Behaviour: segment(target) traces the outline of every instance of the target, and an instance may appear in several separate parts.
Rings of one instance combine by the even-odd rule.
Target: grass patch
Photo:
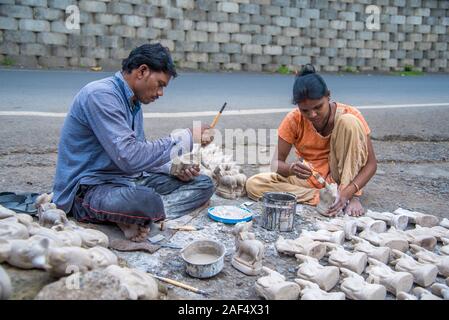
[[[277,69],[277,71],[278,73],[286,75],[286,74],[290,74],[291,72],[291,71],[287,66],[283,65],[281,66]]]
[[[348,73],[358,73],[358,72],[357,68],[350,66],[346,66],[343,71],[343,72]]]
[[[4,66],[11,66],[15,64],[15,61],[12,59],[8,57],[5,57],[1,63]]]
[[[411,65],[408,65],[404,66],[404,71],[393,72],[394,75],[405,76],[419,76],[424,74],[424,72],[414,69],[415,68]]]

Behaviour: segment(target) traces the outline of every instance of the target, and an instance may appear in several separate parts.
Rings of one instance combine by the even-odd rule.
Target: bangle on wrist
[[[356,192],[359,192],[360,190],[359,186],[353,181],[351,183],[355,186],[356,190]]]

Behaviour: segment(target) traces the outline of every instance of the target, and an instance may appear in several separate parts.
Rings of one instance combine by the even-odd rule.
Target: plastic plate
[[[218,206],[214,207],[210,207],[208,210],[208,216],[212,219],[216,221],[228,224],[234,224],[245,221],[249,221],[252,219],[253,213],[248,209],[235,206]]]

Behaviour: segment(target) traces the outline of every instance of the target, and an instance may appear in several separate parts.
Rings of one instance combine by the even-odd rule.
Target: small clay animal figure
[[[49,194],[44,193],[37,198],[35,204],[36,209],[37,207],[37,213],[39,220],[39,225],[50,228],[56,226],[63,226],[67,224],[68,220],[64,211],[57,209],[55,204],[51,202],[53,197],[53,193]]]
[[[320,192],[320,201],[316,207],[316,209],[320,214],[325,215],[328,210],[332,205],[335,201],[338,195],[338,186],[335,182],[330,184],[326,183],[324,188],[320,189],[319,194]]]
[[[21,239],[5,240],[0,238],[0,263],[6,262],[15,267],[23,269],[34,269],[32,268],[45,269],[47,266],[47,252],[51,242],[45,238],[32,237],[25,240]]]
[[[59,233],[57,231],[44,227],[43,227],[38,224],[34,222],[30,225],[29,224],[28,230],[29,234],[35,238],[45,238],[49,240],[49,242],[50,246],[55,247],[60,247],[65,245],[63,241],[64,237],[60,237]]]
[[[441,238],[441,240],[443,243],[443,244],[440,248],[440,253],[443,255],[449,255],[449,238]]]
[[[4,269],[0,265],[0,300],[8,300],[12,293],[12,288],[11,281],[9,276]]]
[[[80,235],[76,232],[72,230],[67,229],[67,230],[58,231],[56,234],[61,240],[62,241],[64,246],[72,246],[81,247],[82,245],[82,239]]]
[[[440,224],[440,226],[445,228],[448,229],[449,229],[449,219],[445,218],[443,218],[440,222],[439,226]]]
[[[369,265],[366,270],[366,272],[370,276],[365,280],[370,283],[380,284],[386,287],[387,291],[397,296],[401,291],[406,293],[410,291],[413,285],[413,277],[411,273],[405,272],[398,272],[393,270],[387,265],[375,259],[370,258],[368,259]]]
[[[435,295],[429,291],[423,288],[419,287],[415,287],[412,291],[419,299],[420,300],[443,300],[443,299]]]
[[[148,274],[137,269],[123,268],[116,265],[109,265],[105,270],[110,274],[120,280],[120,285],[126,289],[131,300],[155,300],[159,298],[158,282],[154,278]]]
[[[328,242],[329,242],[341,245],[343,244],[345,239],[345,235],[344,231],[339,231],[331,232],[326,230],[310,231],[306,230],[302,230],[301,236],[307,237],[317,241]]]
[[[341,290],[345,293],[346,297],[353,300],[384,300],[386,296],[386,289],[383,285],[377,284],[373,284],[366,282],[362,276],[345,268],[340,269],[343,279],[340,285]]]
[[[438,255],[419,246],[411,244],[410,247],[411,251],[418,261],[422,263],[431,264],[437,266],[440,275],[445,277],[449,277],[449,256],[442,256]]]
[[[431,287],[431,293],[439,297],[443,298],[443,300],[449,300],[449,287],[443,284],[439,283],[434,283]]]
[[[361,238],[354,236],[351,241],[355,244],[353,248],[355,252],[356,251],[363,252],[367,254],[368,258],[372,258],[377,260],[385,264],[387,264],[389,261],[391,249],[388,247],[378,247],[371,244],[367,241]]]
[[[360,233],[359,236],[364,239],[368,241],[372,244],[377,246],[388,247],[391,249],[396,249],[406,253],[409,247],[409,243],[405,235],[401,235],[397,233],[390,232],[391,229],[395,229],[392,226],[388,232],[382,233],[377,233],[369,230],[365,230]]]
[[[399,208],[394,211],[394,214],[403,215],[405,215],[409,217],[409,222],[424,227],[433,227],[438,225],[439,224],[439,220],[440,219],[435,216],[422,213],[414,211],[407,210],[405,209]]]
[[[329,255],[328,260],[329,264],[333,265],[340,268],[346,268],[356,273],[361,274],[364,270],[366,266],[368,257],[366,253],[362,252],[352,252],[345,250],[342,246],[331,243],[326,243],[327,247],[332,249],[328,254]]]
[[[408,216],[400,214],[395,215],[395,214],[388,212],[377,212],[369,210],[367,210],[366,216],[377,220],[381,220],[386,222],[389,226],[392,226],[399,230],[405,230],[407,227],[409,219]]]
[[[77,233],[81,237],[82,241],[82,248],[91,248],[97,246],[102,246],[107,248],[109,245],[109,239],[107,235],[100,231],[81,227],[74,224],[70,224],[70,225],[66,227],[66,230],[72,230]]]
[[[338,283],[339,279],[339,268],[334,266],[324,266],[319,263],[317,259],[307,256],[299,254],[294,255],[301,263],[297,272],[297,276],[302,279],[310,281],[318,285],[322,290],[329,291]]]
[[[417,298],[415,295],[404,292],[400,292],[396,294],[396,299],[399,300],[418,300],[418,296]]]
[[[87,250],[89,252],[92,263],[93,268],[104,268],[111,265],[118,265],[118,259],[117,257],[113,252],[106,248],[99,246],[95,247],[94,247]]]
[[[326,246],[323,242],[315,241],[310,238],[302,236],[296,239],[285,239],[281,235],[275,243],[275,247],[278,252],[288,255],[302,254],[305,255],[310,256],[319,260],[326,254]]]
[[[214,178],[218,181],[216,192],[221,197],[229,199],[235,199],[242,196],[246,195],[245,187],[247,176],[240,172],[240,167],[234,165],[230,167],[227,165],[219,165],[214,169],[213,174]]]
[[[248,275],[256,275],[260,273],[262,269],[262,261],[265,249],[263,243],[260,241],[255,239],[255,234],[249,231],[252,226],[252,221],[250,222],[242,222],[235,225],[234,230],[236,248],[236,252],[233,257],[231,264],[238,270]]]
[[[301,288],[301,300],[345,300],[345,294],[342,292],[327,292],[323,290],[315,283],[302,279],[293,279]]]
[[[315,224],[315,228],[316,226],[317,230],[323,229],[332,232],[340,231],[344,231],[346,240],[350,240],[357,232],[357,224],[356,219],[347,219],[335,218],[329,221],[317,221]]]
[[[25,239],[29,238],[29,234],[27,229],[24,225],[17,222],[17,218],[13,217],[9,218],[8,218],[0,220],[0,239],[4,239],[8,240],[13,239]]]
[[[74,272],[85,272],[93,269],[93,264],[90,252],[86,249],[78,247],[50,247],[48,251],[48,265],[47,269],[53,276],[57,277],[61,277],[66,276]]]
[[[260,278],[256,281],[255,286],[256,293],[267,300],[297,300],[299,296],[300,292],[300,287],[297,283],[293,282],[286,281],[284,276],[277,272],[273,270],[263,266],[263,270],[267,275]]]
[[[408,272],[412,274],[414,278],[414,282],[420,286],[427,287],[434,283],[436,279],[438,272],[438,268],[432,264],[422,263],[415,260],[411,257],[397,250],[392,250],[392,254],[395,259],[390,263],[396,267],[394,268],[398,271]]]
[[[381,233],[386,231],[387,227],[385,221],[379,220],[375,220],[372,218],[366,216],[364,217],[359,217],[355,219],[357,223],[357,228],[360,230],[365,230],[367,229],[374,232]]]

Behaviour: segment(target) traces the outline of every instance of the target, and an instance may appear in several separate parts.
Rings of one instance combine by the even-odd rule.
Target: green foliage
[[[291,72],[287,66],[283,65],[281,66],[277,69],[277,71],[278,73],[283,74],[290,74]]]
[[[4,66],[11,66],[15,64],[15,61],[12,59],[8,57],[5,57],[1,63]]]
[[[346,66],[343,71],[347,73],[356,73],[358,72],[357,68],[350,66]]]

